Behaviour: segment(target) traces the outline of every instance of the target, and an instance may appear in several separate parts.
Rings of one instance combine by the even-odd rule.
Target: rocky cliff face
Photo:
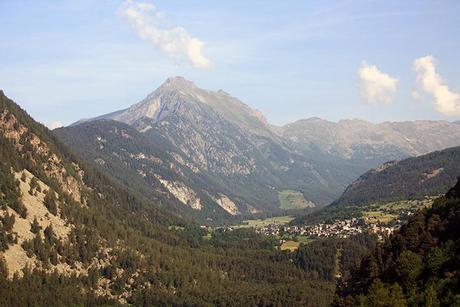
[[[180,109],[184,102],[190,105],[205,105],[211,108],[215,112],[240,128],[256,134],[273,137],[273,133],[268,128],[267,121],[261,112],[253,109],[236,98],[227,93],[222,90],[214,91],[205,90],[198,87],[191,81],[187,80],[182,77],[174,77],[166,80],[160,87],[150,94],[143,100],[127,109],[101,116],[97,119],[111,119],[120,121],[131,125],[140,119],[145,118],[151,119],[154,123],[162,120],[178,112],[183,114]]]
[[[81,197],[81,179],[84,173],[77,164],[71,164],[69,168],[66,168],[61,158],[50,149],[49,145],[33,132],[24,125],[7,109],[2,109],[0,115],[0,130],[4,138],[13,144],[13,145],[18,152],[32,163],[39,165],[44,173],[58,182],[64,191],[70,195],[74,200],[80,202],[84,201]],[[76,173],[78,179],[69,175],[69,171]],[[30,153],[30,150],[34,150],[35,156]],[[45,163],[39,163],[43,161]]]
[[[205,105],[185,100],[184,97],[178,97],[171,94],[171,101],[162,111],[169,114],[159,122],[143,117],[132,124],[137,130],[142,131],[147,135],[158,134],[163,136],[175,147],[183,153],[184,159],[188,159],[198,170],[228,175],[236,174],[245,175],[251,173],[255,167],[255,162],[252,158],[254,147],[250,139],[237,127],[224,120],[222,117]]]

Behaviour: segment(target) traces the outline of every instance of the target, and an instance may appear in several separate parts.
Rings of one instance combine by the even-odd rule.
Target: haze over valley
[[[460,79],[459,52],[460,3],[456,1],[358,1],[298,2],[254,1],[73,0],[63,1],[0,1],[0,209],[0,306],[268,306],[349,307],[460,306]]]

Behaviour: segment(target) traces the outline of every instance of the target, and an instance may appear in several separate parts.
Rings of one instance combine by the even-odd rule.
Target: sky
[[[88,118],[125,108],[141,100],[170,76],[183,76],[203,88],[214,90],[222,89],[262,112],[272,124],[282,125],[302,118],[319,117],[334,121],[351,118],[359,118],[374,122],[425,119],[460,120],[460,1],[292,1],[266,1],[156,0],[152,1],[106,0],[45,1],[41,0],[0,0],[0,88],[37,120],[51,127],[69,124],[82,118]]]

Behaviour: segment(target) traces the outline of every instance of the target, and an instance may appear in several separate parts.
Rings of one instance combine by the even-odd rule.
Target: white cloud
[[[423,97],[422,92],[421,94],[418,90],[414,90],[411,92],[411,96],[413,100],[418,101],[422,101],[423,99]]]
[[[56,122],[51,122],[53,123],[49,124],[49,128],[52,130],[58,128],[63,127],[63,125],[61,121],[54,121]]]
[[[444,82],[442,77],[436,72],[435,60],[430,54],[429,56],[421,57],[415,60],[413,64],[413,67],[417,75],[417,83],[425,92],[433,96],[435,108],[439,113],[449,116],[455,116],[460,115],[460,94],[450,90],[448,86]]]
[[[393,101],[393,97],[396,91],[398,80],[394,78],[389,75],[382,72],[374,65],[368,64],[364,61],[358,71],[359,79],[360,77],[360,86],[361,94],[366,101],[370,104],[380,104],[378,103],[388,104]]]
[[[150,41],[163,52],[171,56],[188,60],[194,67],[201,68],[208,68],[211,62],[203,54],[204,43],[199,39],[191,37],[183,27],[163,28],[161,25],[163,13],[158,11],[153,4],[147,3],[142,3],[131,0],[125,0],[120,9],[120,13],[128,21],[140,38]]]

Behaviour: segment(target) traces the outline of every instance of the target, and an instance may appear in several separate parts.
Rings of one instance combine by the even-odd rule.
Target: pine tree
[[[1,256],[0,257],[0,280],[4,278],[6,279],[8,276],[8,270],[5,259]]]
[[[46,194],[44,200],[44,204],[45,206],[49,211],[51,213],[54,215],[57,215],[57,206],[56,201],[57,201],[55,193],[53,190],[49,189]]]
[[[31,225],[31,231],[32,233],[37,234],[41,229],[41,227],[38,222],[36,218],[37,217],[35,217]]]

